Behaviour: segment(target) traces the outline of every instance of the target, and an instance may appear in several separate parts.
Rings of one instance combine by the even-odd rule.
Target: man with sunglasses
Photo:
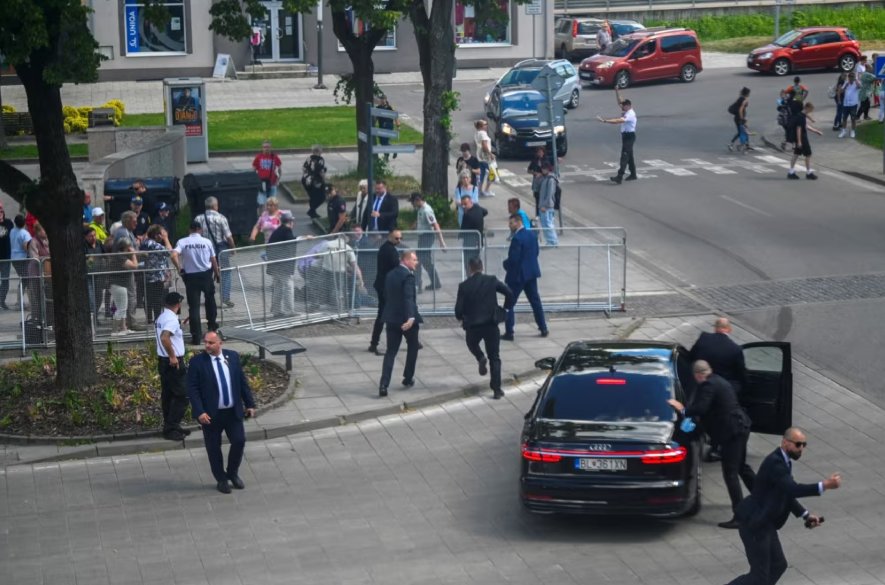
[[[815,528],[823,522],[823,517],[812,514],[799,503],[797,498],[821,495],[825,490],[836,489],[841,486],[841,475],[836,472],[820,482],[808,484],[797,484],[792,477],[792,462],[798,460],[807,446],[806,434],[798,427],[791,427],[784,433],[781,445],[765,458],[757,473],[751,495],[742,501],[738,508],[737,515],[740,525],[739,531],[750,568],[750,572],[734,579],[727,585],[774,585],[786,571],[787,565],[777,532],[785,523],[790,512],[804,519],[806,528]]]

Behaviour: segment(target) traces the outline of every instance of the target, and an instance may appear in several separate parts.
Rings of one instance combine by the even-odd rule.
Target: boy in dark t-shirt
[[[470,144],[465,142],[460,145],[461,156],[456,161],[456,173],[460,176],[461,171],[467,169],[471,174],[471,183],[473,186],[477,186],[480,174],[480,162],[476,156],[472,154]]]
[[[814,105],[810,102],[806,102],[801,112],[795,115],[791,121],[794,129],[795,137],[795,145],[787,178],[795,180],[799,178],[795,170],[795,166],[797,161],[800,156],[804,156],[805,160],[806,174],[806,178],[810,180],[816,180],[817,178],[811,167],[811,158],[812,152],[808,138],[808,133],[812,132],[822,136],[822,132],[807,123],[810,115],[814,110]]]

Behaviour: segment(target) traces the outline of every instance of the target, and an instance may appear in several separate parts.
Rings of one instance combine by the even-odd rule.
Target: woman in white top
[[[472,184],[472,173],[467,170],[463,170],[459,175],[459,182],[454,191],[454,199],[457,207],[458,221],[460,227],[463,216],[463,209],[461,205],[461,198],[464,196],[470,196],[474,203],[477,204],[479,200],[479,191],[477,187]]]
[[[491,140],[488,134],[488,122],[483,119],[475,121],[475,128],[476,130],[474,138],[476,155],[480,162],[479,194],[483,196],[492,196],[488,189],[488,184],[489,164],[496,159],[492,153]]]

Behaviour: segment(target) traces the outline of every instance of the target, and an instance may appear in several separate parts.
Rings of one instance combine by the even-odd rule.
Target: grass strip
[[[21,159],[38,159],[38,153],[36,144],[20,144],[16,145],[11,145],[6,148],[0,149],[0,159],[10,160]],[[84,144],[69,144],[68,148],[70,156],[88,156],[88,145]]]
[[[860,142],[880,151],[883,151],[883,138],[885,138],[885,129],[883,129],[883,125],[875,121],[870,121],[857,125],[856,132],[856,139]],[[871,109],[871,115],[874,113]]]

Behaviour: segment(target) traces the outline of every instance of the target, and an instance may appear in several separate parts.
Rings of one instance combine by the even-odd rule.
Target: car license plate
[[[593,74],[588,72],[583,72],[582,70],[579,75],[581,79],[591,79],[593,78]]]
[[[594,458],[581,458],[576,460],[575,465],[577,469],[585,471],[627,471],[627,463],[626,459]]]
[[[545,141],[532,141],[530,142],[526,142],[526,146],[529,147],[546,146],[547,142]]]

